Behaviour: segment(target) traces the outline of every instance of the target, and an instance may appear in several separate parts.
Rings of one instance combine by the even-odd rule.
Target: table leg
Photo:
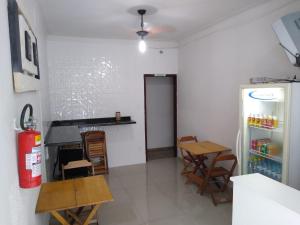
[[[100,206],[100,204],[96,205],[94,205],[93,208],[88,216],[84,222],[83,225],[88,225],[91,220],[92,220],[95,215],[97,211]]]
[[[52,216],[59,222],[60,222],[60,224],[65,225],[69,225],[71,224],[67,222],[65,218],[60,215],[57,211],[51,211]]]
[[[70,210],[68,210],[67,213],[71,218],[71,220],[70,224],[73,225],[75,222],[75,220],[78,224],[82,224],[81,220],[80,222],[79,214],[77,214],[73,212]]]
[[[200,157],[202,156],[195,156],[191,154],[191,153],[187,151],[187,153],[192,160],[193,164],[194,162],[195,167],[191,173],[187,174],[187,179],[186,184],[193,182],[197,183],[201,181],[198,180],[200,177],[196,175],[197,171],[200,170],[201,174],[205,177],[204,170],[206,167],[204,161],[200,160]],[[200,167],[202,166],[203,168]]]
[[[79,215],[84,207],[82,207],[78,208],[77,212],[75,212],[75,213],[69,210],[67,210],[67,214],[71,217],[71,222],[69,222],[61,215],[56,211],[51,211],[52,216],[62,225],[71,225],[75,223],[77,224],[84,225],[88,225],[94,217],[97,211],[100,206],[100,204],[92,206],[92,210],[90,211],[88,215],[82,223],[79,216]],[[98,220],[97,223],[98,225]]]
[[[58,164],[60,160],[59,157],[60,148],[59,146],[56,150],[56,155],[57,153],[55,164],[54,162],[53,175],[53,180],[55,178],[55,174],[57,165]]]
[[[74,215],[78,218],[80,214],[84,208],[85,207],[81,207],[79,208],[78,208]],[[71,216],[72,218],[71,222],[69,223],[73,224],[74,224],[74,223],[76,219]],[[70,210],[69,212],[71,212]]]
[[[206,166],[203,161],[202,161],[198,159],[202,156],[197,157],[199,156],[195,156],[191,154],[191,153],[187,151],[187,152],[189,156],[192,160],[192,161],[195,165],[195,167],[193,171],[192,172],[193,174],[197,174],[196,173],[199,169],[202,174],[203,172],[201,168],[202,165],[203,167],[203,169],[207,167]]]

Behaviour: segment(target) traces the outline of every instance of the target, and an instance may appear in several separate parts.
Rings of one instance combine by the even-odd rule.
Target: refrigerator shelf
[[[249,149],[249,152],[252,154],[265,158],[275,161],[279,163],[282,163],[282,159],[278,156],[274,156],[266,154],[262,154],[261,152],[251,149]]]
[[[248,126],[249,128],[254,129],[263,130],[271,132],[282,132],[283,130],[283,129],[279,127],[280,128],[268,128],[260,127],[252,126]]]

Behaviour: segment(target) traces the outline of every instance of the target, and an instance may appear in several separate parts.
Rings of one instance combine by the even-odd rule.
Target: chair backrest
[[[106,145],[105,132],[103,131],[87,131],[89,132],[85,132],[84,137],[85,148],[87,156],[90,159],[99,157],[105,154],[106,154]]]
[[[184,137],[177,138],[177,142],[179,143],[186,142],[198,142],[197,137],[195,136],[182,136]]]
[[[94,141],[98,140],[99,141],[103,141],[104,138],[105,140],[105,132],[103,131],[89,131],[84,133],[83,133],[85,141]]]
[[[180,150],[181,156],[184,158],[187,154],[183,149],[179,147],[179,143],[180,144],[185,142],[192,143],[198,142],[197,137],[195,136],[182,136],[184,137],[177,138],[177,146],[178,146]]]
[[[212,170],[215,167],[218,162],[221,162],[232,161],[231,168],[227,171],[229,171],[228,175],[231,176],[232,176],[232,175],[237,164],[237,157],[233,154],[228,154],[224,155],[220,155],[215,158],[212,163],[211,168]]]

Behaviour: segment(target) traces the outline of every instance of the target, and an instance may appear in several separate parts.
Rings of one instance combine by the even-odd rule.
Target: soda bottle
[[[256,121],[255,114],[253,114],[252,117],[251,126],[255,126]]]
[[[252,114],[250,113],[247,120],[248,126],[251,126],[252,122]]]
[[[251,140],[251,148],[252,150],[256,150],[257,146],[257,140]]]
[[[257,114],[255,120],[255,125],[256,127],[260,127],[261,125],[261,118],[260,114]]]
[[[267,119],[267,128],[271,128],[269,129],[273,128],[273,118],[270,114]]]
[[[252,163],[252,159],[250,159],[248,163],[248,172],[249,174],[253,173],[253,169],[252,166],[253,168]]]
[[[264,114],[262,118],[261,125],[264,129],[265,128],[267,127],[267,116]]]
[[[278,128],[278,118],[275,116],[273,116],[273,126],[274,128]]]
[[[262,155],[266,155],[267,144],[263,144],[261,147],[261,153]]]
[[[263,167],[262,166],[262,162],[261,158],[258,158],[257,161],[257,166],[256,166],[258,174],[259,173],[264,174]]]

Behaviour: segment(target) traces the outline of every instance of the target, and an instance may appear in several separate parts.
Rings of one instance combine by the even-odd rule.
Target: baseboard
[[[177,147],[173,146],[169,146],[171,147],[167,147],[153,148],[147,149],[147,151],[160,151],[171,150],[175,150],[173,149]]]

